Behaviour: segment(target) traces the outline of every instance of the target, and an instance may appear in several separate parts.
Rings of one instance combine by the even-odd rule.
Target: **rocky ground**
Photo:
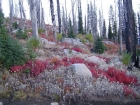
[[[135,68],[132,70],[127,70],[127,66],[123,65],[121,61],[121,57],[116,53],[118,47],[113,48],[112,50],[105,53],[101,55],[90,53],[88,47],[81,43],[77,40],[69,39],[64,39],[62,43],[58,43],[50,42],[45,39],[41,39],[42,47],[36,50],[36,52],[38,55],[35,62],[28,62],[24,67],[33,65],[34,63],[38,66],[34,66],[40,70],[38,71],[33,71],[29,73],[19,69],[22,67],[18,67],[18,69],[12,69],[11,72],[4,72],[0,73],[0,102],[3,102],[4,105],[50,105],[50,103],[55,101],[62,105],[140,105],[140,85],[139,87],[140,79],[140,73],[139,69]],[[110,48],[116,45],[108,45]],[[23,45],[26,42],[22,41]],[[31,67],[30,69],[36,69]],[[112,67],[114,69],[108,69]],[[123,77],[118,76],[119,74]]]

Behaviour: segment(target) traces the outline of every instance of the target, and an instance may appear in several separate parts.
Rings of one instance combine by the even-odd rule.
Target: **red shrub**
[[[85,60],[82,58],[78,57],[74,57],[70,59],[69,60],[71,64],[78,63],[85,63]]]
[[[136,93],[132,90],[133,89],[125,85],[123,88],[124,93],[126,96],[130,96],[130,95],[134,97],[135,99],[137,97]]]
[[[93,67],[97,68],[98,65],[92,62],[85,62],[85,64],[89,67]]]
[[[114,78],[114,81],[118,81],[120,83],[124,83],[122,84],[128,85],[132,83],[135,84],[137,83],[137,79],[136,78],[131,76],[127,76],[125,72],[118,70],[117,70],[114,68],[108,68],[108,71],[105,72],[109,75],[107,76],[110,76],[112,78]],[[107,78],[109,79],[111,78]],[[112,80],[111,79],[111,81],[112,81]]]
[[[22,66],[12,66],[10,70],[10,72],[18,72],[22,70]]]
[[[73,47],[72,50],[79,52],[84,53],[79,47]]]

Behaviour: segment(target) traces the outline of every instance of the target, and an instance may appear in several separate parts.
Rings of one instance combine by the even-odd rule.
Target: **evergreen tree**
[[[103,26],[103,33],[102,34],[103,38],[106,38],[106,24],[104,19]]]
[[[111,25],[109,20],[108,34],[108,39],[111,40],[112,40],[113,36]]]
[[[114,20],[113,29],[113,39],[115,42],[115,38],[116,38],[118,33],[117,32],[117,24]]]
[[[99,53],[100,54],[104,53],[105,49],[105,47],[103,43],[101,38],[99,37],[95,40],[94,47],[95,53]]]
[[[82,13],[81,5],[81,1],[78,6],[78,32],[79,34],[83,34],[84,33],[83,28]]]
[[[68,37],[71,38],[75,38],[75,36],[73,30],[71,19],[69,17],[69,24]]]
[[[8,69],[12,66],[15,65],[19,65],[24,63],[25,61],[26,60],[24,51],[22,47],[18,42],[18,41],[13,38],[10,36],[9,36],[4,24],[4,16],[1,10],[0,12],[0,64],[2,64],[2,66]]]

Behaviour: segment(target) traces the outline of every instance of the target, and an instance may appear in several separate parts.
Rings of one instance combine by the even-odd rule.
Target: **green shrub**
[[[140,49],[136,49],[136,56],[140,56]]]
[[[2,13],[0,11],[0,62],[2,65],[4,67],[8,69],[12,66],[17,65],[23,64],[26,60],[25,53],[22,47],[18,41],[10,36],[8,34],[4,25],[4,17]]]
[[[19,29],[16,34],[16,37],[19,39],[27,39],[28,38],[27,31],[24,31],[24,32],[20,29]]]
[[[32,29],[27,29],[26,32],[32,32]]]
[[[122,55],[122,60],[123,64],[128,65],[130,62],[131,58],[131,54],[129,52],[128,55],[125,51]]]
[[[27,41],[26,46],[28,48],[34,49],[40,47],[40,44],[39,39],[33,37],[31,38]]]
[[[88,34],[84,37],[90,42],[93,42],[93,35],[92,34]]]
[[[57,39],[59,42],[62,38],[62,34],[58,33],[57,35]]]
[[[99,53],[100,54],[104,53],[105,49],[106,49],[102,41],[102,39],[98,37],[95,41],[94,46],[95,53]]]
[[[78,38],[79,38],[81,42],[85,44],[86,43],[86,39],[85,38],[82,34],[79,34],[75,37]]]
[[[46,31],[42,28],[39,28],[38,31],[39,34],[44,33]]]
[[[18,27],[17,21],[16,20],[13,24],[12,22],[12,27],[15,29],[19,28]]]
[[[7,35],[0,35],[0,42],[2,42],[0,45],[1,50],[0,54],[1,52],[0,60],[2,65],[6,68],[10,68],[11,66],[23,64],[26,60],[25,56],[25,52],[24,52],[22,47],[18,41]]]

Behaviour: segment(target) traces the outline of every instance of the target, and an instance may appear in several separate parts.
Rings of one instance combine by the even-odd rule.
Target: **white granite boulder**
[[[83,76],[92,77],[92,73],[91,72],[87,67],[85,64],[75,63],[77,64],[73,64],[72,66],[72,70],[73,70],[75,74]]]
[[[90,56],[92,57],[88,57],[86,60],[89,62],[92,62],[97,64],[100,65],[106,64],[106,62],[102,59],[96,56]]]

